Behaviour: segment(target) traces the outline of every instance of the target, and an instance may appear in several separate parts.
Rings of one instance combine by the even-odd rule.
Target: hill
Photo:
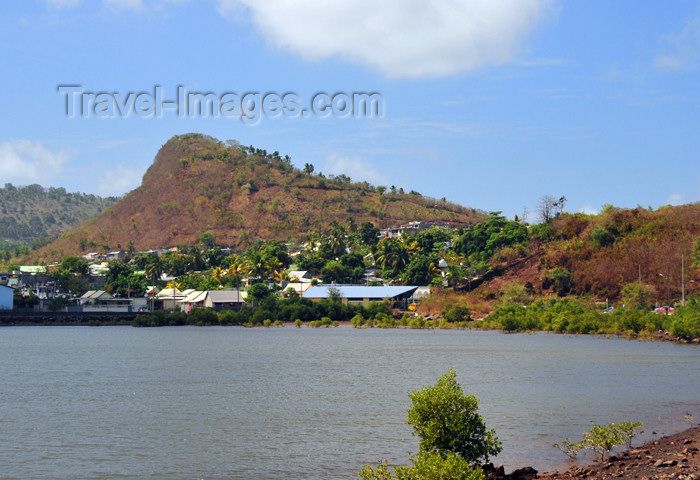
[[[116,197],[104,198],[89,194],[66,192],[65,188],[45,188],[39,185],[17,186],[7,183],[0,191],[0,243],[7,249],[22,246],[36,246],[40,243],[45,243],[74,228],[89,219],[94,217],[117,201]]]
[[[515,280],[532,284],[536,291],[551,292],[554,288],[553,273],[571,274],[564,293],[614,300],[619,298],[621,289],[625,284],[636,283],[651,286],[660,302],[667,303],[669,298],[676,301],[682,297],[682,272],[685,276],[686,296],[700,291],[700,253],[697,246],[700,239],[700,204],[663,207],[655,211],[639,207],[634,209],[621,209],[609,206],[600,215],[562,214],[548,223],[530,227],[529,246],[517,255],[511,251],[500,252],[502,275],[485,283],[481,288],[491,291],[501,290],[503,285]]]
[[[358,183],[343,175],[328,178],[313,172],[313,166],[307,164],[304,172],[292,166],[289,158],[232,142],[225,143],[197,133],[172,137],[158,152],[154,162],[144,175],[141,186],[126,195],[100,215],[68,233],[36,253],[38,259],[58,258],[90,251],[106,251],[127,248],[131,241],[136,251],[197,243],[204,232],[210,232],[216,244],[237,247],[245,246],[257,238],[300,241],[314,230],[325,230],[333,220],[343,221],[352,216],[358,224],[368,220],[381,227],[416,221],[432,223],[472,224],[485,217],[483,213],[442,200],[425,197],[416,192],[404,193],[402,189],[371,186],[366,182]]]

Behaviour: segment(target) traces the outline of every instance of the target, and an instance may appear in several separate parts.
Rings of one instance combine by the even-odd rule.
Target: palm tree
[[[245,270],[245,266],[242,258],[234,254],[231,259],[231,263],[229,267],[226,272],[227,279],[233,282],[236,287],[240,286],[240,281],[244,274]]]
[[[155,286],[156,282],[160,277],[163,271],[163,264],[162,260],[160,256],[155,254],[149,258],[148,262],[145,267],[146,277],[151,281],[151,285]],[[153,305],[154,299],[153,299],[155,292],[151,289],[152,293],[151,298],[151,311],[153,311]]]
[[[172,289],[173,303],[173,312],[177,311],[176,310],[176,292],[180,291],[180,287],[182,286],[182,282],[177,282],[176,279],[171,280],[173,281],[167,283],[166,288],[170,289],[171,287]]]
[[[441,275],[441,271],[438,267],[434,262],[430,262],[430,263],[427,268],[426,275],[428,282],[430,282],[436,277]]]
[[[385,271],[390,271],[394,277],[407,266],[410,261],[410,255],[408,249],[405,244],[398,239],[394,238],[385,238],[379,242],[375,259],[376,263]]]
[[[269,271],[269,263],[267,258],[263,256],[259,250],[251,249],[246,252],[245,266],[245,270],[248,276],[248,284],[257,283],[256,281],[261,281],[267,278],[267,275]]]
[[[213,278],[220,284],[218,285],[222,285],[225,283],[227,275],[227,271],[223,269],[220,267],[215,267],[210,274],[212,278]]]

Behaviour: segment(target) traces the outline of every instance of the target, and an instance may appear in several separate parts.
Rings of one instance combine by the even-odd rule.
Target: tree
[[[565,196],[562,196],[558,199],[550,195],[545,195],[540,198],[537,207],[537,211],[542,222],[543,223],[549,223],[554,217],[562,214],[567,200]]]
[[[347,283],[351,281],[353,276],[352,269],[337,261],[330,261],[320,270],[321,278],[324,283]]]
[[[371,222],[367,221],[362,223],[359,230],[360,240],[362,244],[371,246],[376,245],[379,240],[378,236],[380,232],[378,228]]]
[[[306,174],[311,175],[314,171],[314,165],[310,163],[305,163],[305,165],[303,171]]]
[[[212,232],[211,231],[207,231],[200,234],[200,243],[207,247],[212,247],[214,244],[214,237]]]
[[[408,411],[407,423],[413,426],[414,434],[420,437],[420,452],[441,454],[443,457],[451,453],[459,455],[471,463],[488,461],[489,457],[497,454],[502,450],[501,442],[496,438],[494,430],[487,430],[484,421],[478,413],[478,399],[472,395],[465,395],[456,380],[457,373],[450,368],[447,373],[442,375],[435,386],[425,387],[408,394],[413,404]]]
[[[700,237],[698,237],[695,242],[695,243],[691,257],[692,262],[693,262],[691,266],[694,268],[700,269]]]
[[[136,296],[142,296],[145,292],[146,288],[144,276],[139,275],[135,275],[131,265],[118,261],[113,261],[108,264],[109,268],[105,280],[108,291],[117,297]]]
[[[377,253],[375,259],[377,263],[385,272],[395,276],[402,271],[409,264],[410,256],[408,249],[402,241],[396,238],[385,238],[380,241],[377,246]]]
[[[87,275],[89,272],[89,266],[88,262],[84,258],[73,256],[69,256],[64,259],[61,263],[61,269],[67,272],[75,274],[83,275]]]
[[[621,291],[621,295],[623,303],[627,308],[645,310],[651,307],[653,302],[652,299],[656,297],[656,291],[653,286],[645,285],[641,285],[637,283],[629,283],[624,285]]]
[[[160,278],[162,274],[163,270],[163,264],[162,260],[160,256],[156,254],[150,254],[148,258],[144,268],[147,279],[151,282],[152,285],[155,285]]]
[[[258,302],[264,299],[272,294],[268,287],[261,283],[258,283],[251,286],[248,290],[248,298],[250,301],[254,301]]]
[[[406,268],[402,278],[404,283],[408,285],[414,285],[423,286],[428,285],[432,282],[434,278],[438,277],[441,273],[440,269],[437,267],[439,260],[435,254],[428,255],[424,254],[416,254]]]

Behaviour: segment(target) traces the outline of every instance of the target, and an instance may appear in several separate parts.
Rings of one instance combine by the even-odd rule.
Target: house
[[[289,271],[289,277],[291,281],[301,283],[309,283],[312,281],[312,277],[308,271],[295,271]]]
[[[293,282],[284,284],[283,293],[288,297],[287,293],[291,290],[295,291],[297,295],[301,296],[311,287],[311,283]]]
[[[364,273],[364,277],[366,281],[366,282],[381,281],[381,279],[377,275],[381,270],[381,269],[373,265],[365,269]]]
[[[240,291],[236,290],[212,290],[208,291],[194,291],[178,302],[180,306],[180,310],[188,312],[195,308],[212,308],[218,311],[226,309],[241,309],[245,304],[245,300],[242,296]]]
[[[46,267],[44,266],[34,266],[27,265],[23,266],[19,266],[19,270],[21,273],[36,274],[42,274],[46,273]]]
[[[11,288],[0,284],[0,310],[9,310],[13,309],[13,294],[14,290]]]
[[[102,263],[98,263],[90,264],[89,267],[90,275],[95,276],[104,275],[109,271],[109,267],[107,263],[108,262],[100,262]]]
[[[310,288],[301,296],[316,301],[331,298],[337,294],[343,304],[354,303],[360,303],[366,306],[373,301],[383,302],[387,300],[393,303],[397,303],[400,307],[405,307],[413,293],[419,288],[416,286],[369,286],[347,285],[323,285]]]
[[[411,300],[415,302],[421,300],[425,297],[431,293],[431,287],[429,286],[420,286],[422,287],[418,287],[412,296]]]
[[[179,307],[181,311],[188,312],[195,308],[204,308],[204,300],[206,296],[206,291],[193,290],[184,298],[178,301]]]
[[[176,310],[178,301],[186,298],[187,294],[176,288],[165,288],[156,295],[154,301],[154,309],[172,310]],[[189,294],[194,290],[189,290]]]
[[[205,308],[212,308],[216,310],[231,309],[240,309],[245,305],[245,301],[238,290],[213,290],[206,292],[207,294],[204,304]]]
[[[110,261],[119,259],[124,257],[126,252],[122,251],[111,251],[113,252],[108,252],[106,255],[106,260]]]
[[[115,298],[112,295],[105,291],[101,290],[90,290],[78,298],[78,303],[81,305],[97,304],[101,303],[106,300]]]

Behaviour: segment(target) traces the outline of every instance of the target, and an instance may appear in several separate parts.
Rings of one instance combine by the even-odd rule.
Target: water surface
[[[504,452],[495,460],[509,471],[527,464],[544,471],[560,467],[567,458],[550,445],[567,437],[578,438],[591,422],[642,420],[648,436],[684,429],[686,411],[700,419],[700,348],[662,343],[547,334],[517,335],[478,331],[358,330],[350,328],[315,329],[303,328],[250,329],[231,327],[136,329],[128,327],[14,327],[0,330],[0,462],[3,478],[66,478],[353,479],[364,462],[408,463],[408,454],[418,452],[418,440],[404,422],[410,403],[406,392],[433,383],[452,366],[458,371],[461,385],[480,399],[480,411],[503,442]]]

